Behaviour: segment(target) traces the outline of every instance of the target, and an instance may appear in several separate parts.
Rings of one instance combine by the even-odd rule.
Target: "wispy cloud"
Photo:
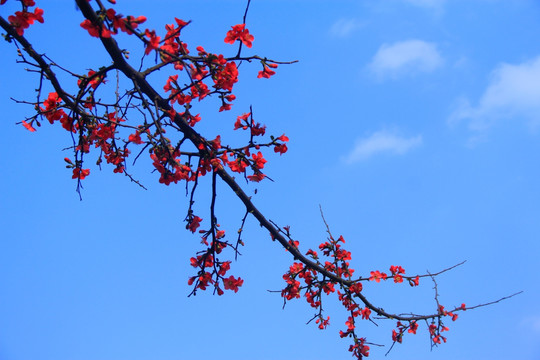
[[[536,332],[540,333],[540,316],[536,316],[532,315],[532,316],[527,317],[522,320],[521,325]]]
[[[374,133],[371,135],[365,138],[358,139],[353,149],[344,159],[345,162],[349,164],[365,160],[379,153],[387,153],[397,155],[401,155],[422,144],[422,136],[420,135],[408,138],[400,136],[393,131],[382,130]]]
[[[355,19],[345,19],[343,18],[338,20],[331,26],[330,30],[330,34],[336,37],[346,37],[359,28],[363,26],[361,22]]]
[[[488,85],[476,105],[472,105],[468,99],[461,99],[449,119],[450,123],[454,123],[466,120],[471,130],[480,131],[487,129],[497,121],[503,119],[520,119],[525,120],[533,127],[540,125],[540,56],[532,60],[516,65],[503,63],[493,71]]]
[[[414,39],[390,44],[383,44],[377,51],[368,67],[373,73],[379,77],[396,77],[403,74],[413,72],[430,72],[436,69],[442,65],[444,61],[435,44],[420,40]]]

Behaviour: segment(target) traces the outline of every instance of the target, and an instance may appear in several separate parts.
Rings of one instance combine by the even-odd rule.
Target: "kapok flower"
[[[344,323],[346,324],[348,328],[348,332],[353,331],[355,328],[355,323],[353,317],[349,316],[347,321]]]
[[[236,279],[232,276],[228,277],[230,278],[224,278],[223,280],[224,286],[226,290],[232,290],[236,293],[239,289],[240,285],[241,287],[243,283],[243,281],[240,277],[237,279]]]
[[[247,176],[248,180],[255,182],[259,182],[263,180],[263,179],[267,176],[262,173],[258,172],[257,172],[252,175],[249,175]]]
[[[414,321],[410,323],[410,328],[408,329],[408,333],[411,333],[416,334],[417,328],[418,330],[418,325],[416,321]]]
[[[381,272],[377,270],[378,271],[372,271],[370,272],[371,276],[369,279],[371,281],[375,281],[379,283],[381,279],[386,280],[387,278],[387,274],[385,273],[381,273]]]
[[[149,55],[151,51],[158,48],[159,47],[160,37],[156,35],[155,30],[149,31],[151,30],[147,29],[145,31],[145,36],[149,38],[149,40],[147,43],[145,51],[145,55]]]
[[[95,37],[110,38],[112,33],[101,25],[96,25],[89,20],[87,19],[80,24],[80,26],[88,31],[91,36]]]
[[[413,279],[409,279],[409,285],[413,287],[419,285],[419,276],[417,276]]]
[[[232,44],[237,40],[239,40],[250,49],[252,46],[252,42],[254,39],[253,35],[249,34],[249,30],[245,28],[245,24],[240,24],[232,26],[232,30],[229,30],[225,39],[223,40],[227,43]]]
[[[22,124],[25,128],[31,132],[35,132],[36,130],[32,125],[23,120],[22,123]]]
[[[188,229],[193,233],[195,233],[196,229],[200,226],[200,222],[203,220],[200,217],[196,216],[194,216],[192,220],[186,226],[187,230]]]
[[[261,152],[260,151],[256,154],[252,154],[253,162],[254,162],[254,166],[258,168],[256,169],[260,169],[264,168],[264,164],[268,161],[266,160],[265,160]]]
[[[73,168],[73,172],[72,179],[78,179],[82,180],[91,173],[89,169],[82,169],[78,167],[74,167],[76,168]]]
[[[267,64],[263,63],[263,70],[259,72],[257,77],[260,78],[269,78],[276,73],[275,72],[269,68],[277,68],[278,65],[276,64]]]
[[[361,312],[363,320],[364,319],[369,319],[370,313],[371,315],[371,310],[369,308],[365,307]]]
[[[402,343],[402,333],[397,333],[393,328],[392,333],[392,340],[395,342]]]
[[[26,29],[36,21],[42,23],[44,22],[43,15],[43,10],[39,8],[34,9],[34,13],[26,11],[19,11],[15,12],[15,15],[8,16],[8,20],[15,29],[18,35],[22,36],[24,34],[24,30]],[[29,6],[34,6],[32,5],[26,5]]]

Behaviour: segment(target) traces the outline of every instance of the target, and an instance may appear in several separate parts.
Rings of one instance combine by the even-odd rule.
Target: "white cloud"
[[[353,150],[343,159],[348,164],[364,160],[378,153],[387,153],[401,155],[415,147],[422,145],[422,136],[418,135],[414,137],[408,138],[402,137],[392,132],[385,130],[373,133],[371,136],[357,140]]]
[[[340,19],[334,23],[330,29],[330,34],[337,37],[346,37],[354,31],[362,26],[362,25],[358,20],[354,19]]]
[[[476,106],[471,104],[468,99],[460,99],[459,103],[449,120],[453,123],[462,120],[467,120],[472,130],[480,131],[490,127],[497,120],[510,118],[527,120],[529,124],[534,127],[540,125],[540,56],[532,60],[516,65],[503,63],[492,72],[490,82],[480,98]]]
[[[380,77],[388,76],[393,77],[399,76],[406,72],[430,72],[443,65],[443,59],[434,43],[431,43],[420,40],[413,39],[392,44],[383,44],[374,56],[369,66],[370,70]]]

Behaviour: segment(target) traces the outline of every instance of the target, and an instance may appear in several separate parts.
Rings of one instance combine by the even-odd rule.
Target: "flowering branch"
[[[288,137],[283,134],[263,141],[267,127],[255,121],[251,106],[249,112],[236,117],[233,130],[246,131],[248,140],[241,147],[224,144],[220,134],[213,139],[205,137],[194,129],[202,117],[194,112],[195,102],[215,95],[220,101],[219,111],[230,111],[236,98],[233,89],[238,80],[238,67],[241,62],[260,62],[262,69],[256,77],[267,79],[275,75],[278,65],[295,63],[277,61],[256,55],[242,56],[243,46],[251,49],[254,37],[245,26],[250,1],[248,0],[242,23],[232,26],[223,42],[238,45],[238,52],[233,58],[208,52],[201,46],[197,46],[197,55],[190,55],[187,44],[181,40],[181,32],[190,23],[176,18],[174,24],[166,25],[163,38],[153,29],[139,29],[146,20],[144,16],[124,16],[96,0],[96,10],[88,0],[75,0],[84,18],[80,25],[106,49],[112,63],[82,75],[69,71],[36,51],[24,36],[25,30],[35,22],[43,22],[43,10],[36,8],[34,0],[21,0],[22,9],[6,19],[0,16],[0,25],[7,33],[5,39],[23,50],[19,52],[23,62],[40,75],[36,102],[27,102],[35,107],[37,113],[21,122],[29,132],[42,125],[39,120],[45,118],[51,125],[58,121],[73,139],[73,159],[65,157],[66,167],[72,170],[72,178],[77,180],[77,190],[80,194],[81,181],[90,175],[90,169],[83,168],[85,156],[95,149],[100,153],[96,164],[101,167],[103,159],[114,167],[113,172],[122,173],[141,186],[126,170],[128,159],[134,147],[142,145],[132,164],[147,150],[160,182],[167,185],[184,181],[189,202],[185,219],[187,229],[193,233],[199,232],[204,249],[189,259],[196,273],[187,280],[195,296],[197,291],[211,288],[220,296],[227,290],[237,292],[243,284],[243,279],[228,274],[232,261],[221,258],[226,250],[232,251],[236,258],[243,243],[241,236],[246,219],[250,214],[293,257],[294,263],[283,277],[287,285],[281,292],[284,302],[304,296],[309,305],[316,310],[312,319],[321,330],[330,324],[330,316],[324,317],[323,300],[334,292],[349,315],[340,336],[353,339],[349,349],[357,359],[368,356],[371,343],[356,334],[358,320],[388,319],[397,320],[397,328],[392,331],[393,344],[401,341],[405,333],[416,333],[420,319],[425,321],[433,346],[446,340],[440,333],[449,329],[442,324],[445,316],[457,319],[457,312],[493,304],[516,294],[489,303],[468,307],[464,304],[448,312],[439,302],[436,281],[435,288],[436,313],[426,315],[394,314],[370,302],[363,292],[362,282],[376,282],[392,280],[396,283],[408,282],[410,286],[418,286],[421,278],[430,276],[435,282],[435,277],[464,263],[458,264],[433,274],[406,275],[402,266],[391,266],[388,274],[377,270],[364,277],[353,277],[354,271],[349,264],[353,255],[342,247],[346,240],[341,236],[334,238],[321,211],[328,237],[319,247],[321,258],[315,250],[301,251],[299,242],[291,236],[289,227],[280,227],[262,214],[231,173],[241,174],[247,182],[259,182],[270,178],[262,172],[266,163],[263,152],[272,149],[281,155],[287,152]],[[244,205],[245,213],[235,242],[229,242],[216,217],[217,181],[225,183]],[[129,53],[118,45],[118,33],[135,36],[144,48],[144,57],[155,54],[155,64],[138,70],[129,63]],[[200,178],[211,174],[209,216],[206,223],[194,207]],[[95,95],[104,91],[110,71],[115,71],[117,76],[114,100],[108,103]],[[161,91],[149,82],[149,75],[168,67],[175,73],[169,76]],[[54,71],[55,67],[74,78],[71,84],[61,84]],[[121,73],[132,84],[120,94],[118,78]],[[44,82],[49,82],[54,92],[42,96]],[[72,94],[65,89],[76,84],[78,90]],[[0,0],[1,6],[8,0]]]

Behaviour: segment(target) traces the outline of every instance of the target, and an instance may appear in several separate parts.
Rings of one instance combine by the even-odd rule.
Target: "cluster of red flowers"
[[[40,107],[41,114],[52,124],[56,121],[60,121],[64,129],[69,130],[67,131],[75,132],[75,128],[73,125],[73,118],[67,115],[63,109],[59,105],[63,102],[59,96],[56,92],[50,92],[48,98],[43,102],[44,108]]]
[[[231,290],[236,293],[243,284],[243,279],[232,276],[225,277],[226,273],[230,270],[231,261],[219,261],[217,257],[226,247],[231,246],[228,242],[224,240],[225,234],[225,230],[217,230],[220,224],[214,224],[210,230],[200,230],[199,233],[203,234],[202,238],[204,244],[208,246],[207,250],[199,252],[199,255],[190,259],[191,265],[195,268],[199,269],[198,274],[189,278],[188,285],[194,285],[193,294],[198,289],[205,290],[212,285],[215,292],[219,295],[223,295],[223,289],[227,290]],[[202,219],[197,216],[191,216],[187,228],[194,233],[200,225]],[[220,284],[224,285],[222,289]]]
[[[457,318],[457,314],[450,312],[444,310],[444,306],[440,305],[439,308],[439,314],[438,323],[435,322],[435,320],[428,326],[428,330],[433,344],[441,344],[441,342],[446,342],[446,338],[439,333],[444,332],[450,329],[444,325],[441,318],[445,316],[450,316],[454,322]],[[397,328],[392,330],[392,340],[395,342],[402,343],[403,337],[406,332],[412,334],[416,334],[419,325],[416,320],[412,320],[405,324],[400,321],[397,322]],[[455,309],[454,311],[461,310],[459,311],[464,311],[467,309],[465,304],[461,304],[460,307]]]
[[[348,350],[359,359],[369,355],[369,346],[365,344],[365,339],[357,337],[355,331],[355,318],[360,317],[369,321],[372,310],[367,307],[360,307],[357,301],[362,290],[362,284],[358,281],[346,286],[333,280],[329,280],[326,276],[310,268],[306,267],[301,263],[295,262],[283,276],[287,286],[280,293],[287,300],[299,298],[303,295],[310,306],[317,309],[316,323],[320,329],[324,329],[329,325],[330,317],[323,318],[322,300],[323,294],[328,295],[337,292],[338,298],[350,315],[345,323],[348,328],[344,331],[340,331],[340,338],[351,337],[354,343]],[[350,268],[351,253],[342,247],[346,240],[341,236],[337,239],[330,236],[328,241],[319,244],[319,249],[329,260],[322,261],[316,251],[309,249],[306,254],[327,271],[343,279],[351,279],[355,269]],[[296,241],[291,241],[296,248],[300,244]],[[335,286],[339,286],[341,290],[336,290]]]
[[[36,7],[32,13],[27,8],[35,6],[35,0],[21,0],[22,7],[22,11],[18,11],[8,17],[8,21],[17,33],[18,35],[22,36],[25,30],[36,21],[44,23],[43,15],[44,11],[41,9]],[[5,4],[7,0],[0,0],[0,5]]]
[[[406,330],[408,333],[415,334],[418,328],[418,323],[415,321],[410,321],[408,325],[401,324],[403,323],[399,321],[397,323],[397,332],[394,328],[392,331],[392,340],[395,342],[402,343],[404,333],[405,333]]]
[[[156,147],[152,149],[152,153],[150,156],[153,161],[153,165],[160,174],[159,182],[163,184],[168,185],[174,182],[175,184],[182,180],[191,181],[195,180],[196,175],[188,165],[180,163],[180,151],[176,150],[169,146],[170,147]]]
[[[253,40],[254,40],[254,36],[250,34],[248,29],[245,28],[245,24],[240,24],[232,26],[232,30],[228,31],[224,41],[230,44],[234,44],[234,42],[238,40],[240,41],[249,48],[251,48]]]
[[[380,315],[380,310],[371,306],[362,306],[363,300],[361,293],[363,289],[361,281],[372,281],[378,283],[382,280],[393,279],[395,283],[402,283],[407,279],[410,286],[419,286],[419,276],[406,276],[404,267],[394,265],[390,266],[390,276],[378,270],[370,271],[370,278],[360,278],[356,281],[342,282],[328,279],[328,275],[317,272],[301,263],[295,262],[283,276],[286,285],[280,293],[285,300],[291,300],[304,296],[309,305],[319,310],[315,315],[317,327],[324,329],[329,325],[330,317],[323,318],[322,299],[323,294],[329,295],[336,292],[339,300],[349,314],[345,323],[346,329],[339,332],[341,338],[351,338],[353,342],[349,349],[358,360],[369,355],[369,347],[366,343],[365,338],[358,337],[356,333],[356,322],[358,318],[369,320],[373,311]],[[319,245],[319,249],[328,260],[321,259],[316,251],[310,249],[305,253],[327,272],[335,275],[340,279],[351,280],[355,269],[350,268],[351,253],[343,248],[345,241],[342,236],[336,239],[330,235],[328,240]],[[416,334],[418,323],[414,320],[410,320],[406,323],[398,322],[397,329],[392,330],[392,340],[401,344],[404,333]],[[434,343],[439,343],[446,340],[438,333],[449,330],[442,323],[439,317],[439,325],[428,327]],[[442,305],[439,309],[440,316],[450,316],[454,320],[458,317],[452,312],[445,311]],[[285,227],[285,234],[289,237],[289,228]],[[298,241],[291,241],[295,247],[298,247]],[[465,304],[461,305],[460,310],[466,310]],[[334,289],[339,285],[339,290]]]
[[[93,90],[97,89],[97,87],[102,83],[106,83],[105,78],[106,74],[100,74],[93,70],[90,70],[86,76],[79,79],[77,83],[78,86],[81,87],[90,85]]]
[[[134,29],[136,29],[140,23],[144,23],[147,19],[143,16],[136,17],[128,16],[124,18],[121,14],[117,15],[114,9],[110,8],[105,12],[104,23],[96,24],[86,18],[81,24],[81,27],[89,32],[90,36],[97,37],[110,38],[113,34],[117,34],[119,29],[129,35],[133,34]]]
[[[261,171],[267,161],[261,151],[251,154],[250,147],[273,146],[274,152],[282,154],[288,150],[286,143],[289,139],[284,135],[271,139],[270,143],[256,146],[252,137],[265,135],[266,127],[247,118],[252,114],[245,114],[238,117],[234,129],[249,129],[251,137],[250,145],[239,149],[222,148],[219,142],[212,144],[213,149],[213,159],[201,159],[196,171],[187,163],[182,164],[179,159],[181,151],[168,143],[151,143],[152,136],[146,125],[128,137],[126,144],[151,145],[150,154],[154,166],[160,174],[159,182],[168,185],[182,180],[191,181],[214,168],[226,165],[234,172],[243,173],[249,181],[259,182],[266,177]],[[179,85],[178,74],[170,75],[164,87],[165,92],[170,92],[169,101],[171,106],[176,103],[185,108],[184,112],[177,113],[173,107],[165,112],[173,121],[180,115],[191,127],[201,120],[200,114],[194,115],[190,113],[192,99],[198,98],[200,100],[214,92],[218,93],[222,101],[221,111],[231,109],[231,103],[236,97],[231,93],[234,85],[238,80],[238,69],[235,61],[229,61],[223,55],[207,53],[201,45],[197,48],[199,57],[198,61],[188,60],[192,84],[186,88]],[[98,24],[86,19],[81,23],[81,27],[87,30],[91,36],[107,38],[121,31],[129,35],[136,34],[145,41],[145,53],[149,54],[153,50],[159,51],[162,62],[173,64],[176,70],[183,70],[187,61],[183,56],[189,54],[186,44],[180,40],[180,32],[189,23],[175,17],[176,24],[166,25],[167,34],[162,42],[154,30],[137,31],[138,26],[147,20],[144,16],[123,16],[111,8],[97,12],[102,15]],[[121,120],[103,123],[98,122],[98,117],[89,117],[97,121],[75,120],[62,109],[62,100],[56,92],[52,92],[44,102],[40,112],[50,123],[59,120],[67,131],[81,133],[77,149],[87,154],[92,144],[101,149],[107,162],[117,166],[113,171],[122,173],[125,169],[123,163],[130,152],[127,148],[119,148],[113,144]],[[107,72],[90,70],[86,75],[79,77],[77,84],[83,93],[92,90],[82,104],[86,109],[93,110],[96,106],[94,93],[101,84],[105,83]],[[239,41],[251,48],[254,38],[244,24],[234,25],[227,34],[225,42],[232,43]],[[30,24],[35,20],[43,21],[42,17],[23,11],[17,16],[28,20],[25,24]],[[274,75],[268,70],[278,66],[264,60],[263,64],[265,74]],[[203,81],[208,78],[212,78],[214,91],[210,90]],[[23,126],[30,131],[36,131],[31,122],[23,121]],[[83,180],[89,173],[78,170],[76,179]],[[35,5],[32,0],[23,1],[24,8]],[[23,22],[19,21],[14,27],[24,29]],[[144,132],[150,140],[145,140],[140,137]],[[245,174],[248,169],[252,170],[253,174]],[[245,123],[241,126],[237,126],[243,119]]]
[[[263,70],[258,72],[258,78],[269,78],[273,75],[275,75],[275,71],[271,70],[271,68],[276,68],[279,66],[276,64],[266,64],[264,61],[263,64]]]

